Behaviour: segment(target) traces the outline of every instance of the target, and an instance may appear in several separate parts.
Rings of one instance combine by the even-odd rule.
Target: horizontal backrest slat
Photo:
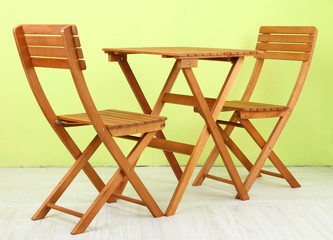
[[[309,44],[277,44],[261,43],[257,43],[256,48],[258,50],[273,50],[284,51],[303,52],[310,52],[311,50],[311,45]]]
[[[265,53],[257,55],[256,58],[270,59],[287,60],[288,60],[307,61],[309,58],[309,54],[305,53],[299,53],[281,52],[265,52]]]
[[[312,43],[313,41],[313,36],[305,35],[274,35],[264,34],[258,36],[258,42],[277,42],[296,43]]]
[[[70,24],[51,25],[52,24],[48,25],[28,24],[25,24],[27,25],[22,25],[23,27],[23,32],[26,34],[39,34],[56,35],[60,35],[61,33],[61,29],[69,25]],[[72,29],[73,35],[78,35],[78,33],[77,29],[75,25],[71,25]]]
[[[314,34],[316,30],[316,28],[312,26],[305,27],[305,26],[300,27],[298,26],[262,26],[259,32],[262,33],[270,33],[277,34],[275,33],[282,34]]]
[[[55,68],[68,69],[70,68],[69,64],[67,60],[67,59],[46,58],[38,58],[32,57],[31,60],[34,66],[37,67]]]
[[[54,68],[65,69],[69,69],[70,67],[67,59],[51,58],[32,57],[31,60],[34,66],[37,67]],[[84,60],[79,60],[79,64],[81,69],[84,70],[86,69],[86,65]]]
[[[29,52],[31,56],[37,56],[52,57],[67,58],[65,48],[46,47],[28,47]],[[77,54],[78,58],[83,58],[83,54],[82,49],[76,49]]]
[[[64,48],[43,47],[28,47],[29,52],[31,56],[38,56],[53,57],[57,57],[66,58],[66,52]]]
[[[63,40],[61,36],[43,36],[29,35],[24,37],[26,37],[26,39],[27,45],[42,46],[64,46]],[[81,46],[80,42],[79,37],[74,37],[74,43],[76,47],[80,47]]]
[[[26,41],[27,45],[44,46],[64,46],[63,40],[61,36],[26,36]]]

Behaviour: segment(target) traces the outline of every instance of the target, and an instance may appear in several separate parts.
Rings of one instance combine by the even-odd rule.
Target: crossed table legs
[[[199,158],[210,135],[212,136],[219,153],[221,155],[231,179],[232,184],[234,185],[241,200],[245,200],[250,199],[246,191],[228,151],[216,121],[226,100],[228,94],[233,84],[245,57],[236,57],[231,59],[233,64],[222,88],[218,96],[212,109],[210,109],[202,93],[191,67],[188,67],[187,62],[191,61],[191,66],[196,65],[197,59],[177,59],[172,69],[160,95],[152,111],[151,111],[147,101],[144,96],[140,87],[127,61],[126,55],[119,55],[115,57],[122,69],[141,107],[145,113],[150,112],[151,114],[158,115],[160,114],[165,103],[164,97],[170,92],[181,69],[182,70],[193,95],[195,106],[198,106],[202,116],[206,123],[196,144],[193,148],[190,158],[180,179],[167,209],[165,213],[166,216],[174,215],[195,168]],[[173,169],[177,169],[179,165],[175,162],[168,159]],[[158,138],[162,138],[165,139],[164,135],[157,135]],[[123,190],[125,185],[119,188]]]

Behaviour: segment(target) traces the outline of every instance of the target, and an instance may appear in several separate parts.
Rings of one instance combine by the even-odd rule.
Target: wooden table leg
[[[225,144],[222,136],[218,128],[216,121],[213,117],[208,105],[202,93],[195,77],[191,68],[182,69],[187,80],[193,94],[199,105],[199,109],[204,119],[216,145],[224,162],[228,172],[237,191],[239,195],[242,200],[248,200],[249,198],[247,193],[244,187],[240,177],[233,162]],[[228,85],[231,87],[231,84]]]
[[[142,110],[145,114],[151,114],[152,112],[148,102],[145,97],[137,80],[127,61],[127,60],[126,56],[117,56],[117,60],[124,74],[127,79],[130,86],[137,99],[138,103],[139,103]],[[181,178],[182,172],[182,171],[173,153],[167,151],[163,151],[174,173],[178,180]],[[171,79],[171,80],[176,78],[178,74],[177,69],[174,67],[169,76],[168,80]],[[166,140],[166,138],[162,131],[159,131],[156,135],[156,137]]]
[[[161,112],[164,105],[163,98],[165,94],[170,92],[179,73],[181,69],[177,66],[178,61],[176,61],[161,92],[159,97],[152,111],[149,105],[129,65],[127,61],[123,62],[125,58],[118,57],[119,64],[121,65],[126,77],[128,80],[133,91],[136,96],[139,103],[142,108],[142,110],[149,114],[156,115],[160,115]],[[179,180],[182,174],[182,171],[173,153],[172,152],[164,151],[166,157],[178,180]],[[128,182],[128,178],[124,178],[116,189],[115,193],[122,194]],[[156,135],[157,137],[162,139],[166,139],[162,131],[159,131]],[[113,200],[116,201],[116,199]]]
[[[180,179],[166,211],[164,215],[169,216],[174,215],[176,211],[186,188],[196,166],[198,160],[201,154],[210,134],[208,130],[207,125],[205,125],[198,140],[187,164],[181,179]],[[234,61],[233,65],[220,92],[218,97],[214,105],[212,112],[210,113],[213,120],[214,124],[222,108],[233,83],[239,71],[244,59],[245,58],[241,57]],[[243,185],[239,185],[239,181],[237,181],[238,187],[244,200],[248,197],[246,192],[244,192]],[[193,74],[191,68],[190,71],[184,71],[183,69],[184,74],[188,76],[190,74],[191,82],[196,81]],[[202,96],[203,101],[207,106],[205,106],[209,109],[207,103],[205,101]],[[216,135],[221,138],[221,136]]]

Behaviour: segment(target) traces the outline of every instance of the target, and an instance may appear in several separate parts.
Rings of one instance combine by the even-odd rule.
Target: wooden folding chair
[[[249,82],[241,100],[239,101],[226,101],[222,111],[235,111],[229,121],[217,120],[218,124],[227,125],[223,130],[219,125],[219,129],[222,134],[226,144],[229,148],[247,169],[249,173],[244,183],[246,191],[249,191],[255,180],[260,174],[266,174],[277,177],[284,178],[294,189],[301,186],[274,152],[273,148],[293,110],[299,97],[309,69],[313,53],[317,35],[317,29],[313,27],[273,27],[265,26],[260,28],[256,49],[264,51],[264,53],[256,56],[257,59]],[[299,61],[302,62],[298,77],[288,102],[287,105],[276,105],[253,102],[249,101],[252,94],[257,83],[263,64],[266,59],[273,59]],[[262,150],[253,166],[248,159],[231,139],[230,135],[235,127],[240,127],[245,129]],[[234,184],[229,180],[208,174],[218,155],[218,151],[216,146],[212,151],[201,170],[197,176],[193,184],[195,186],[201,185],[205,178],[209,178],[227,183]],[[260,118],[279,118],[277,123],[266,142],[250,121],[250,119],[258,119]],[[280,173],[263,170],[261,169],[268,157]]]
[[[71,234],[83,233],[106,201],[112,202],[119,198],[142,205],[147,207],[154,217],[164,216],[162,212],[134,170],[137,161],[142,152],[157,132],[165,127],[165,117],[109,109],[101,111],[97,110],[89,92],[82,72],[86,67],[79,41],[76,25],[20,25],[14,28],[14,34],[21,61],[31,88],[41,109],[49,123],[76,161],[32,218],[32,220],[43,219],[52,208],[81,218]],[[35,71],[35,67],[69,69],[73,79],[80,98],[86,112],[84,113],[56,116],[43,90]],[[56,205],[57,201],[82,168],[100,193],[84,214]],[[119,168],[106,185],[103,182],[89,163],[89,159],[102,142],[106,147],[119,166]],[[81,152],[65,128],[92,124],[97,134],[85,150]],[[113,137],[118,136],[126,136],[133,134],[141,134],[138,142],[126,158],[116,143]],[[120,185],[123,179],[128,179],[142,200],[134,199],[115,193],[115,189]]]

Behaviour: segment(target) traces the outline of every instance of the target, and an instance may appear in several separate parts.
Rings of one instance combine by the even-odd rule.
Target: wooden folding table
[[[259,54],[259,51],[232,49],[208,48],[178,47],[152,47],[150,48],[104,48],[104,52],[108,54],[109,60],[118,62],[132,89],[144,113],[147,114],[159,115],[165,103],[177,104],[197,107],[200,114],[206,123],[195,145],[188,144],[167,140],[161,130],[153,139],[148,146],[161,149],[163,150],[173,170],[179,181],[165,214],[167,217],[175,213],[199,158],[210,135],[211,135],[228,171],[231,178],[230,182],[234,185],[239,196],[243,200],[250,199],[246,191],[229,153],[223,139],[223,130],[216,125],[216,121],[243,62],[245,56],[253,56]],[[127,58],[127,54],[151,54],[160,55],[164,58],[175,58],[175,63],[170,73],[154,107],[151,108],[142,91],[128,63]],[[207,60],[227,62],[231,62],[232,66],[226,79],[216,99],[204,97],[192,69],[198,65],[198,60]],[[170,92],[181,69],[193,95],[185,95],[170,93]],[[176,159],[173,154],[175,152],[190,155],[183,174]],[[126,185],[126,179],[123,179],[122,184],[117,189],[122,192]],[[125,136],[124,138],[135,140],[140,139],[134,136]],[[214,87],[221,87],[212,85]]]

